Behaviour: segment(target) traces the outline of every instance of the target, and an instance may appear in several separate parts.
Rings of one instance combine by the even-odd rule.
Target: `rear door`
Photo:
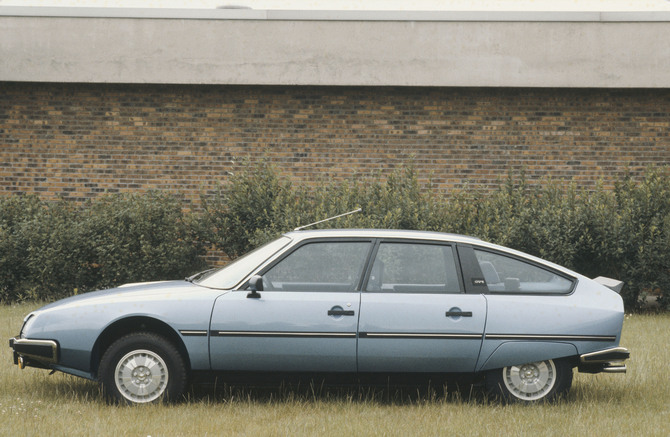
[[[481,294],[466,294],[458,267],[456,250],[453,246],[437,242],[431,243],[404,241],[382,241],[378,246],[370,272],[367,276],[361,298],[358,355],[358,368],[361,372],[474,372],[481,346],[486,318],[486,298]]]

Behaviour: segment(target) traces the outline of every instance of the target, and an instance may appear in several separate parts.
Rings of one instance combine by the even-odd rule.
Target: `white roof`
[[[405,239],[425,239],[439,241],[459,242],[468,244],[475,243],[479,244],[486,243],[477,238],[463,235],[428,231],[406,230],[366,229],[318,229],[310,230],[307,229],[285,233],[288,237],[297,239],[316,238],[348,237],[353,238],[382,238]]]
[[[488,12],[505,11],[543,11],[548,12],[563,11],[635,12],[670,11],[670,1],[666,0],[487,0],[306,0],[0,0],[0,6],[90,7],[127,8],[167,8],[190,9],[212,9],[225,6],[232,7],[244,7],[260,10],[342,10],[365,11],[484,11]]]

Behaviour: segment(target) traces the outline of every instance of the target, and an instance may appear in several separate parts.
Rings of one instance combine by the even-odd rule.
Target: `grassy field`
[[[237,435],[245,436],[306,435],[344,436],[379,435],[600,435],[607,436],[670,435],[670,315],[634,315],[626,317],[622,345],[630,349],[632,357],[628,362],[628,373],[624,375],[589,375],[576,373],[571,393],[567,399],[554,405],[509,405],[463,400],[456,394],[440,397],[393,392],[306,389],[294,390],[224,389],[198,388],[187,402],[169,406],[153,405],[136,407],[110,406],[102,401],[95,383],[57,373],[49,377],[47,371],[34,369],[20,370],[12,364],[10,349],[6,347],[0,358],[0,435],[17,436],[49,435],[190,436]],[[0,306],[0,338],[7,339],[19,332],[23,316],[33,309],[34,305]]]

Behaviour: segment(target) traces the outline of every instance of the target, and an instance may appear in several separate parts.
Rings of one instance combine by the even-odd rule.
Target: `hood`
[[[42,311],[52,309],[57,307],[74,306],[86,304],[101,304],[120,300],[127,301],[150,299],[160,299],[162,295],[166,297],[171,297],[177,294],[187,293],[201,287],[184,280],[177,280],[175,281],[167,281],[126,284],[116,288],[90,292],[65,298],[49,304],[37,310]]]

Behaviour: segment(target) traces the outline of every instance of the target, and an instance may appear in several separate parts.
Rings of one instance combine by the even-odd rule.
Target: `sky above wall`
[[[605,11],[670,11],[670,0],[491,0],[289,0],[0,0],[0,6],[85,7],[166,8],[209,9],[226,6],[240,6],[263,10],[279,9],[284,10],[372,10],[387,11],[391,10],[440,11]]]

